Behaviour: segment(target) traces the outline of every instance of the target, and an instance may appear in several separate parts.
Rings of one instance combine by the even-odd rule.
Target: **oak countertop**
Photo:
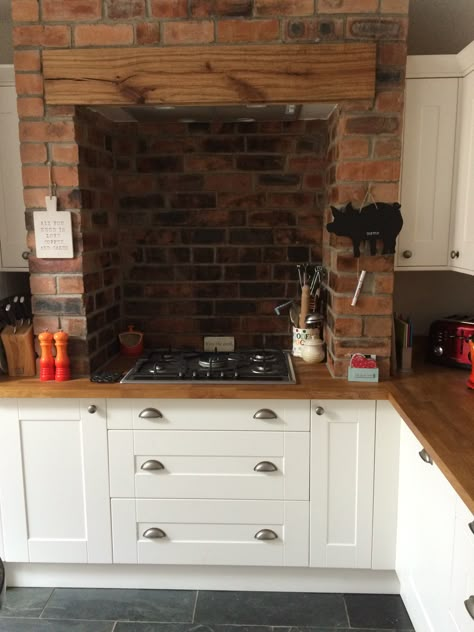
[[[474,514],[474,390],[467,389],[466,382],[469,376],[467,371],[421,364],[411,373],[374,384],[357,383],[331,377],[325,365],[307,365],[299,359],[294,359],[298,383],[293,385],[195,384],[94,384],[87,378],[79,378],[64,382],[40,382],[38,378],[0,378],[0,398],[142,398],[257,399],[358,399],[389,400],[398,411],[469,508]]]

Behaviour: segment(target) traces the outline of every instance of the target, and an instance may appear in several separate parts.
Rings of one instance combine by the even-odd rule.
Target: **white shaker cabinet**
[[[456,516],[454,540],[451,589],[449,599],[450,632],[472,632],[474,628],[474,517],[461,500],[456,498]]]
[[[458,141],[456,186],[450,258],[451,269],[465,273],[474,274],[474,70],[461,79],[460,90],[460,100],[458,118]]]
[[[401,432],[397,559],[396,567],[400,582],[400,592],[412,621],[417,632],[450,632],[455,629],[450,623],[448,604],[450,598],[451,570],[454,532],[456,495],[446,479],[408,427],[403,423]]]
[[[371,568],[375,433],[375,401],[322,400],[321,402],[313,401],[311,408],[311,446],[310,565],[314,567]]]
[[[23,188],[20,151],[19,127],[16,92],[14,82],[13,66],[0,65],[0,211],[0,269],[8,271],[23,270],[28,267],[27,261],[22,256],[26,249],[25,210],[23,196]]]
[[[432,269],[446,268],[448,263],[450,218],[451,214],[453,170],[455,151],[456,118],[458,91],[458,78],[447,77],[408,78],[406,83],[401,186],[401,201],[404,224],[398,240],[397,268]]]
[[[0,463],[0,502],[3,531],[4,559],[8,562],[86,562],[111,563],[110,511],[107,462],[107,444],[105,410],[105,400],[94,401],[71,399],[1,399],[0,404],[0,444],[3,448]]]
[[[307,566],[309,541],[309,402],[293,400],[108,400],[110,490],[112,513],[113,556],[115,563],[146,564],[194,564],[252,566]]]

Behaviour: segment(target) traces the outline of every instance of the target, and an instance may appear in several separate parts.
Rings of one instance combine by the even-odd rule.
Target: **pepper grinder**
[[[56,346],[56,364],[55,381],[66,381],[70,379],[70,363],[67,351],[68,334],[61,330],[60,330],[53,335]]]
[[[55,379],[55,362],[52,353],[53,334],[46,329],[42,333],[37,336],[41,347],[40,368],[40,381],[49,381]]]

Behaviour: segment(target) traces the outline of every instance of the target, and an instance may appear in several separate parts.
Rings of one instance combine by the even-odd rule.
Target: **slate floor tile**
[[[351,627],[356,628],[379,628],[383,630],[414,630],[402,600],[400,596],[396,595],[347,594],[344,597],[347,606],[347,610]]]
[[[11,618],[9,619],[0,619],[0,632],[112,632],[114,624],[113,622],[69,621],[65,620],[57,621],[38,619],[20,619]]]
[[[106,621],[113,621],[117,620],[128,621],[181,622],[191,622],[195,603],[196,591],[172,590],[138,590],[116,589],[74,589],[62,588],[55,590],[42,615],[46,619],[76,619]]]
[[[274,628],[270,626],[247,626],[225,625],[213,625],[197,624],[193,623],[189,624],[174,624],[152,623],[130,622],[118,622],[113,632],[272,632],[277,629],[280,632],[288,632],[286,628]]]
[[[39,617],[52,593],[54,588],[7,588],[4,601],[0,610],[0,619],[3,617]]]
[[[245,592],[239,591],[199,591],[194,622],[205,624],[225,624],[275,626],[325,626],[339,628],[349,626],[343,598],[341,594],[308,593]]]

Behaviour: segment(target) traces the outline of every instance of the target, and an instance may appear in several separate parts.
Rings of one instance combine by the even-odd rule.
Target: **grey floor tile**
[[[33,619],[12,618],[8,619],[0,619],[0,632],[112,632],[114,624],[113,622],[87,621],[69,621],[65,620],[57,621],[38,619]]]
[[[402,600],[400,596],[396,595],[347,594],[344,597],[346,604],[351,627],[356,628],[379,628],[383,630],[414,630]]]
[[[54,588],[8,588],[6,591],[5,599],[0,610],[0,619],[3,617],[39,617],[52,593]]]
[[[145,623],[135,622],[118,622],[113,632],[273,632],[274,628],[270,626],[248,626],[222,625],[188,624]],[[279,632],[288,632],[286,628],[278,628]]]
[[[339,594],[309,593],[244,592],[238,591],[199,591],[195,616],[195,623],[212,624],[226,624],[272,626],[326,626],[335,628],[348,627],[348,622],[343,597]]]
[[[42,616],[47,619],[75,619],[109,621],[121,620],[126,621],[183,622],[191,622],[196,596],[195,591],[163,590],[92,589],[71,589],[65,588],[55,590]]]

